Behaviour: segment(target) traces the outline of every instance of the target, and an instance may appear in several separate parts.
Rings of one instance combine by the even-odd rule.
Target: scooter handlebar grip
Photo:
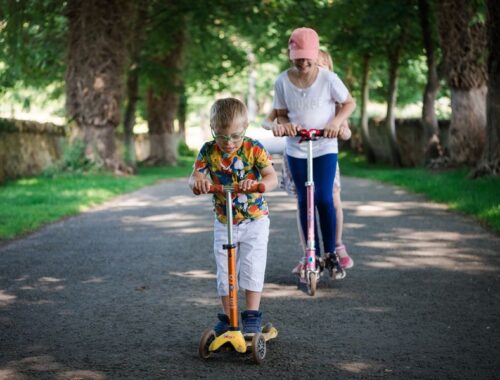
[[[244,191],[240,190],[239,186],[238,185],[234,185],[232,191],[234,193],[253,193],[257,192],[260,193],[264,193],[266,189],[266,187],[264,183],[259,183],[252,185],[248,190]],[[222,185],[211,185],[209,190],[208,193],[224,193],[225,191],[224,186]],[[199,195],[202,193],[197,189],[193,188],[192,190],[195,195]]]

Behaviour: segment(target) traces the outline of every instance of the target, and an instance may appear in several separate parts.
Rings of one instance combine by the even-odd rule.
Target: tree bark
[[[423,96],[422,123],[424,128],[425,144],[423,151],[426,162],[439,157],[444,153],[440,142],[438,122],[435,112],[435,100],[440,87],[436,61],[432,27],[429,20],[435,20],[430,9],[428,0],[419,0],[419,12],[428,69],[427,74],[427,81]]]
[[[134,165],[136,160],[134,143],[133,130],[135,123],[135,116],[137,105],[139,98],[139,86],[140,54],[144,38],[145,27],[147,23],[147,7],[145,2],[140,2],[135,4],[134,15],[134,26],[129,45],[129,50],[130,62],[127,76],[126,93],[126,104],[124,114],[124,120],[123,124],[124,132],[125,159],[128,164]]]
[[[182,25],[178,25],[178,30],[173,31],[171,40],[174,42],[169,51],[157,60],[168,75],[168,81],[161,89],[150,87],[148,91],[147,103],[149,136],[150,144],[150,155],[145,162],[152,165],[174,165],[177,163],[178,155],[177,147],[178,143],[178,136],[175,132],[174,123],[177,114],[179,101],[180,84],[181,84],[180,72],[182,64],[185,44],[185,35],[184,22],[180,21]]]
[[[397,98],[397,87],[399,71],[399,59],[400,49],[396,47],[389,53],[389,81],[387,105],[386,126],[389,138],[389,142],[391,161],[393,165],[400,167],[402,166],[402,162],[398,146],[395,121],[395,110]]]
[[[370,133],[369,129],[368,116],[367,108],[369,100],[369,85],[370,63],[370,56],[366,54],[363,58],[362,90],[361,111],[360,119],[361,121],[361,135],[363,147],[363,151],[368,162],[373,163],[375,162],[375,156],[370,140]]]
[[[116,170],[127,169],[117,157],[115,143],[115,130],[120,120],[120,106],[122,98],[122,86],[127,50],[127,21],[130,16],[131,0],[120,1],[112,0],[104,2],[97,0],[69,0],[67,15],[69,23],[69,42],[67,56],[66,85],[66,109],[69,119],[77,123],[74,135],[85,143],[85,155],[91,160],[109,169]]]
[[[500,2],[496,0],[487,0],[487,7],[488,12],[487,19],[487,35],[489,55],[488,58],[488,77],[487,112],[486,139],[482,157],[480,162],[473,173],[473,177],[477,177],[485,175],[500,175]]]
[[[182,81],[180,87],[180,92],[177,119],[178,117],[179,132],[178,132],[180,140],[186,143],[186,126],[187,112],[188,98],[186,92],[185,86]]]
[[[443,0],[439,3],[439,31],[443,53],[445,71],[451,92],[452,114],[449,131],[449,151],[451,163],[455,165],[475,165],[479,160],[485,143],[486,111],[486,71],[484,63],[484,56],[486,45],[486,30],[485,25],[475,20],[476,13],[469,0]]]

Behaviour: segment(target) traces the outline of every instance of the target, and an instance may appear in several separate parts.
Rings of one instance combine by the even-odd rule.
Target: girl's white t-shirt
[[[303,89],[297,87],[290,81],[287,71],[281,73],[275,81],[274,90],[273,109],[287,109],[290,122],[301,125],[304,129],[324,129],[328,122],[334,118],[336,103],[343,103],[347,98],[349,93],[346,87],[336,74],[323,68],[319,68],[319,72],[316,79],[310,87]],[[338,153],[338,146],[337,139],[322,138],[317,140],[313,141],[313,157],[318,157],[327,154],[334,153]],[[297,158],[307,158],[307,144],[298,142],[300,137],[286,137],[286,151],[287,155]]]

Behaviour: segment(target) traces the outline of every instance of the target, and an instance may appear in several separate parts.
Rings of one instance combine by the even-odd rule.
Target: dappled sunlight
[[[88,279],[80,282],[84,284],[93,283],[102,283],[106,280],[105,279],[104,277],[97,277],[93,276]]]
[[[205,270],[190,270],[192,271],[182,272],[169,272],[169,274],[174,276],[186,278],[208,279],[216,279],[216,274],[212,272]]]
[[[461,234],[457,232],[433,231],[415,231],[407,229],[397,229],[393,234],[379,234],[381,240],[360,242],[356,245],[360,247],[373,248],[386,251],[383,257],[377,256],[377,260],[372,259],[364,265],[376,268],[437,268],[449,271],[480,272],[488,272],[497,270],[485,260],[484,255],[479,255],[470,249],[458,248],[462,240],[477,238],[474,234]]]
[[[433,203],[411,202],[412,201],[398,202],[384,202],[380,201],[366,202],[342,201],[343,208],[352,211],[352,216],[363,217],[395,217],[404,215],[405,211],[416,209],[446,210],[447,206]]]
[[[353,298],[354,294],[344,289],[341,290],[337,289],[328,289],[324,283],[332,281],[323,277],[322,277],[318,284],[318,291],[314,297],[309,296],[303,289],[298,289],[296,284],[291,285],[287,284],[265,283],[262,295],[263,298],[288,298],[308,300],[313,300],[316,298]]]
[[[218,306],[220,305],[220,301],[218,297],[206,297],[200,298],[202,297],[197,297],[195,298],[191,298],[187,299],[187,301],[196,306],[210,306],[210,307],[214,306]]]
[[[356,223],[344,223],[344,228],[347,229],[360,229],[366,227],[366,224]]]
[[[107,376],[103,373],[98,371],[71,369],[56,361],[52,355],[40,355],[25,358],[20,360],[8,362],[4,368],[0,368],[0,379],[10,379],[41,378],[51,378],[63,380],[90,379],[95,380],[105,380]]]
[[[344,362],[336,363],[334,366],[343,371],[349,372],[353,374],[357,374],[362,375],[363,373],[372,374],[376,371],[380,371],[384,367],[380,364],[371,362],[353,361],[346,361]],[[385,371],[390,372],[390,369]]]
[[[160,214],[142,217],[134,216],[126,216],[121,219],[122,223],[129,225],[144,225],[170,230],[175,230],[176,233],[194,234],[198,233],[209,232],[213,230],[212,224],[205,226],[195,226],[200,220],[200,218],[194,216],[190,217],[184,214],[174,213],[168,213],[166,214]]]
[[[14,302],[17,297],[14,295],[9,294],[3,290],[0,290],[0,306],[6,306]]]

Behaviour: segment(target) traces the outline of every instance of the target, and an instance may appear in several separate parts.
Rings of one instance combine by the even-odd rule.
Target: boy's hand
[[[211,183],[207,178],[201,178],[199,179],[194,179],[193,185],[193,189],[199,191],[200,194],[204,194],[208,193],[210,189]]]
[[[341,140],[348,140],[350,139],[352,134],[351,130],[350,130],[347,122],[345,122],[341,125],[338,136]]]
[[[245,179],[238,183],[239,188],[243,191],[246,191],[252,187],[253,185],[258,183],[258,181],[250,179]]]

